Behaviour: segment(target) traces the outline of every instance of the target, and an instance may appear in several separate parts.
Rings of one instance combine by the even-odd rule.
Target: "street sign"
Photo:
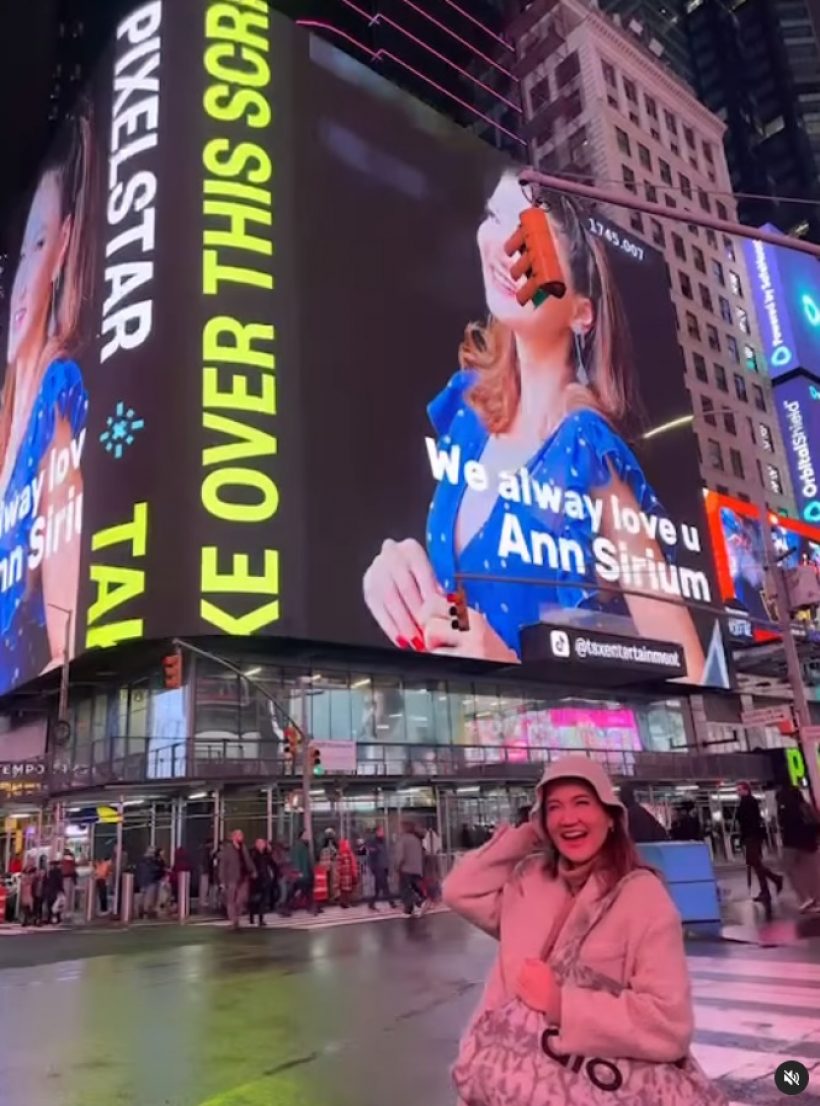
[[[792,720],[792,708],[788,703],[766,707],[741,712],[741,720],[745,726],[758,726],[777,725],[778,723]]]
[[[820,725],[812,725],[808,726],[800,727],[800,735],[802,739],[813,741],[820,741]]]
[[[356,741],[310,741],[310,749],[319,751],[323,774],[355,774],[357,763],[356,753],[357,749]]]

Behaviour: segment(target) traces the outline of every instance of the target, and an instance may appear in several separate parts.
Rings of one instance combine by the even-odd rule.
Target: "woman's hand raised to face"
[[[449,655],[513,663],[517,663],[519,658],[505,643],[483,615],[472,608],[468,609],[469,628],[465,631],[453,628],[451,616],[449,612],[450,604],[446,597],[439,592],[423,604],[421,616],[425,645],[428,651]]]
[[[400,647],[425,651],[422,611],[426,604],[443,596],[426,552],[416,540],[409,539],[399,542],[388,539],[383,544],[382,549],[365,573],[363,587],[365,602],[384,633]]]

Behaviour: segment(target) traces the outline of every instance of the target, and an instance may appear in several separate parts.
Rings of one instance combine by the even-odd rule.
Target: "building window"
[[[614,94],[609,94],[607,97],[607,101],[610,106],[619,111],[619,102],[617,98]]]
[[[741,281],[739,275],[734,271],[730,269],[729,276],[729,282],[732,292],[736,295],[742,297],[743,293]]]
[[[712,144],[704,140],[702,144],[704,157],[708,164],[714,165],[714,156]]]
[[[740,364],[740,356],[739,347],[737,341],[733,335],[727,335],[726,339],[729,352],[734,362]]]
[[[728,211],[725,205],[722,201],[716,200],[716,211],[719,219],[724,221],[728,221]]]
[[[677,136],[678,132],[676,116],[667,109],[664,109],[664,117],[667,129],[673,135]]]
[[[750,438],[753,445],[757,445],[754,422],[751,417],[747,417],[747,422],[749,433]]]
[[[686,324],[689,337],[699,340],[701,337],[699,325],[697,319],[693,313],[686,311]]]
[[[613,89],[617,87],[615,68],[608,61],[602,61],[602,70],[606,84],[613,88]]]
[[[772,492],[777,495],[784,495],[783,485],[780,473],[777,467],[769,462],[766,467],[768,476],[769,486]]]
[[[624,154],[631,157],[631,145],[628,135],[619,127],[615,127],[616,139],[619,150]]]
[[[739,327],[747,335],[751,333],[750,324],[748,314],[745,309],[738,307],[736,309],[736,314]]]
[[[707,244],[713,248],[717,248],[717,237],[715,232],[711,228],[707,228],[705,234],[706,232],[706,236]]]
[[[651,157],[649,149],[642,144],[638,143],[638,155],[641,166],[647,169],[651,170]]]
[[[684,174],[680,174],[679,177],[681,191],[685,198],[692,200],[692,186],[690,180]]]
[[[683,271],[679,271],[679,283],[682,294],[688,299],[693,300],[693,290],[691,281],[689,275]]]
[[[693,355],[693,364],[696,377],[701,383],[708,383],[708,374],[705,359],[701,354],[694,352]]]
[[[748,396],[746,382],[742,375],[735,373],[734,378],[735,392],[738,399],[744,402],[748,402]]]
[[[724,393],[728,393],[728,385],[726,372],[722,365],[714,363],[715,382],[718,389]]]
[[[641,213],[637,211],[632,211],[630,214],[630,227],[640,233],[643,233],[643,219]]]
[[[709,311],[713,311],[713,304],[711,294],[709,288],[705,285],[701,283],[699,286],[699,293],[702,306]]]
[[[740,479],[745,479],[745,474],[741,454],[736,448],[730,448],[730,461],[733,474]]]
[[[684,125],[683,129],[685,142],[690,149],[695,150],[696,148],[694,131],[691,127]]]
[[[743,351],[745,365],[748,371],[759,372],[759,363],[757,357],[756,352],[752,346],[748,344],[744,344]]]
[[[713,439],[707,439],[707,464],[711,467],[724,471],[724,464],[722,451],[719,442]]]
[[[730,238],[724,235],[723,240],[724,251],[727,257],[730,261],[734,262],[736,258],[733,242]]]
[[[665,236],[663,228],[657,220],[653,218],[650,221],[652,243],[661,247],[665,246]]]
[[[686,252],[683,237],[672,231],[672,239],[674,252],[677,258],[686,261]]]
[[[737,428],[734,414],[730,411],[728,411],[723,414],[724,427],[727,433],[733,436],[737,436]]]
[[[705,257],[703,251],[697,246],[692,246],[693,262],[696,270],[702,273],[706,273]]]
[[[766,412],[767,409],[763,390],[760,386],[756,384],[752,386],[752,392],[754,405],[759,411]]]
[[[758,476],[761,486],[765,488],[766,484],[760,459],[758,458],[756,462]]]
[[[720,295],[719,298],[719,307],[721,318],[727,323],[731,325],[733,321],[731,307],[728,300],[724,296]]]
[[[622,167],[623,181],[625,188],[629,191],[635,193],[637,192],[635,173],[629,166],[623,165]]]
[[[676,200],[668,193],[664,195],[664,199],[665,205],[671,209],[675,209],[677,206]]]
[[[631,103],[636,104],[638,103],[637,88],[634,82],[624,76],[623,82],[623,86],[626,97]]]
[[[644,182],[645,193],[647,201],[654,203],[658,203],[658,195],[656,186],[648,182]]]
[[[718,331],[714,325],[710,324],[706,324],[707,341],[710,349],[714,351],[720,351],[721,347]]]
[[[650,95],[644,95],[645,108],[648,116],[653,119],[658,119],[657,103]]]
[[[766,424],[761,422],[759,425],[759,429],[760,439],[764,450],[768,452],[774,452],[774,445],[772,432],[770,427]]]
[[[722,287],[726,287],[726,282],[723,267],[720,261],[713,259],[711,261],[712,272],[714,277]]]
[[[717,424],[714,410],[714,401],[709,397],[704,395],[701,399],[703,418],[706,423],[715,428]]]
[[[670,165],[663,159],[659,157],[659,170],[661,179],[665,184],[672,185],[672,174]]]
[[[700,188],[698,190],[698,198],[700,206],[704,211],[709,212],[711,208],[709,196],[704,189]]]

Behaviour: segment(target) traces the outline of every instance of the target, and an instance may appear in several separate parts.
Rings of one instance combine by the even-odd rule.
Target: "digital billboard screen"
[[[9,268],[11,306],[0,436],[2,692],[59,662],[69,610],[74,653],[132,640],[203,634],[262,635],[430,652],[510,663],[522,660],[522,629],[540,622],[679,644],[693,683],[728,684],[694,437],[688,427],[644,440],[642,434],[689,411],[663,257],[639,239],[561,197],[545,195],[569,284],[568,295],[537,308],[517,305],[504,244],[527,202],[507,161],[335,48],[272,12],[263,0],[199,0],[185,7],[150,0],[123,21],[84,103],[38,180],[20,218],[20,259]],[[462,584],[470,610],[470,631],[453,631],[446,595]]]
[[[767,587],[764,537],[759,512],[754,505],[710,490],[706,494],[706,508],[721,596],[728,613],[727,627],[730,635],[737,643],[757,643],[774,640],[779,636],[772,628],[777,619],[771,588]],[[820,568],[820,528],[782,516],[769,515],[775,554],[784,570],[808,563]]]
[[[799,368],[820,374],[820,264],[813,257],[795,250],[748,239],[743,244],[752,286],[753,298],[770,375],[775,378]],[[776,227],[767,224],[763,230],[779,233]]]
[[[798,372],[778,381],[774,389],[774,400],[788,461],[796,501],[802,519],[811,524],[820,524],[820,489],[817,484],[820,479],[820,381]]]

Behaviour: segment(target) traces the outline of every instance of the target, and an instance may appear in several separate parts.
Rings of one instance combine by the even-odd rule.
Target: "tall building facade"
[[[725,124],[698,101],[691,89],[629,31],[581,0],[560,0],[531,5],[513,25],[520,59],[539,58],[522,80],[532,163],[547,172],[567,173],[637,195],[670,208],[735,221],[737,213],[723,143]],[[688,223],[649,217],[613,204],[605,206],[608,217],[662,250],[667,260],[670,290],[686,365],[686,382],[692,401],[704,484],[747,501],[765,496],[772,508],[788,514],[795,512],[784,451],[774,413],[771,388],[762,354],[742,251],[731,239]],[[551,47],[541,56],[543,42]]]
[[[747,0],[740,4],[717,0],[681,1],[681,15],[689,43],[690,66],[698,96],[727,123],[726,145],[735,190],[770,198],[742,200],[740,218],[753,223],[773,222],[788,233],[820,241],[820,62],[817,0]],[[785,202],[782,198],[794,198],[797,202]]]

